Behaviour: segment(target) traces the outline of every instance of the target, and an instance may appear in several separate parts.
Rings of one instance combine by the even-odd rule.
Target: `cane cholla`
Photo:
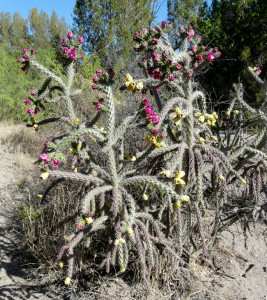
[[[41,125],[51,122],[58,122],[68,127],[68,133],[45,142],[43,152],[39,157],[41,179],[57,179],[81,182],[86,186],[86,191],[81,202],[80,215],[77,220],[75,232],[65,238],[65,245],[59,250],[58,261],[67,253],[68,266],[65,284],[70,284],[74,268],[75,250],[82,242],[89,248],[93,237],[97,233],[101,238],[101,232],[108,231],[106,255],[99,267],[106,267],[106,271],[110,272],[110,265],[119,266],[120,272],[126,272],[131,256],[137,257],[145,286],[149,288],[151,276],[159,278],[161,270],[161,257],[168,256],[172,266],[177,267],[185,262],[182,257],[189,255],[193,249],[203,248],[203,253],[207,254],[207,244],[218,231],[225,225],[222,221],[223,207],[235,190],[249,181],[249,191],[257,204],[261,203],[262,188],[265,181],[262,176],[266,166],[266,155],[263,151],[266,139],[266,128],[262,127],[249,145],[238,145],[236,152],[230,155],[222,150],[218,130],[218,113],[207,110],[205,93],[197,88],[194,78],[205,67],[222,55],[217,48],[208,49],[201,44],[202,36],[196,36],[192,27],[185,28],[180,27],[177,34],[180,38],[179,53],[173,49],[167,35],[170,25],[164,22],[154,28],[140,30],[133,35],[136,42],[134,49],[140,57],[140,64],[144,77],[135,79],[128,73],[120,90],[127,96],[128,91],[144,95],[137,111],[126,117],[116,127],[116,105],[112,87],[117,77],[113,69],[105,71],[97,68],[91,89],[99,91],[98,101],[94,103],[96,114],[84,122],[78,120],[73,103],[74,99],[80,96],[83,91],[73,88],[76,63],[84,57],[80,49],[84,38],[75,39],[72,33],[68,33],[68,40],[62,40],[62,51],[66,68],[66,76],[62,78],[46,69],[27,54],[28,50],[24,48],[24,54],[19,61],[25,74],[32,66],[48,76],[42,87],[37,92],[33,91],[26,102],[30,118],[28,124],[38,130]],[[53,118],[37,121],[35,116],[50,102],[62,102],[65,106],[65,114],[58,118]],[[142,150],[129,149],[127,133],[146,128]],[[266,124],[266,85],[255,72],[251,71],[258,83],[262,85],[263,92],[261,108],[257,113],[261,122]],[[241,87],[236,85],[234,99],[229,109],[229,115],[237,101],[241,109],[256,113],[243,99]],[[208,233],[203,223],[203,214],[208,208],[215,210],[213,229]],[[69,170],[60,170],[67,149],[73,157]],[[161,90],[170,91],[176,96],[167,100],[160,96]],[[100,151],[100,155],[93,155],[92,142]],[[256,165],[248,167],[252,158],[259,158]],[[84,167],[80,168],[76,161],[81,161]],[[53,99],[52,94],[56,91],[58,96]]]

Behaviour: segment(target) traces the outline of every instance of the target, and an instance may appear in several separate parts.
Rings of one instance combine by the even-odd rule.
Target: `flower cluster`
[[[24,66],[20,69],[26,74],[27,74],[29,67],[30,64],[29,63],[31,59],[31,56],[38,54],[37,53],[36,51],[32,49],[29,52],[29,50],[25,48],[24,50],[23,48],[23,53],[22,57],[21,57],[17,60],[18,62],[19,63],[23,65]]]
[[[122,90],[126,89],[128,91],[132,91],[134,93],[137,91],[143,90],[143,83],[141,82],[138,83],[134,82],[132,76],[130,74],[126,74],[125,79],[126,77],[126,82],[124,82],[122,87],[119,89]]]
[[[87,223],[89,225],[93,223],[94,219],[93,218],[93,213],[91,212],[90,211],[87,215],[83,216],[79,219],[79,221],[76,226],[76,227],[78,231],[83,229]]]
[[[205,113],[203,116],[201,113],[202,112],[198,112],[194,114],[194,117],[197,118],[200,124],[204,124],[206,122],[207,125],[212,127],[216,125],[216,122],[218,118],[218,116],[216,112],[211,113],[213,114],[209,114]]]
[[[181,186],[185,186],[186,184],[184,180],[182,179],[185,175],[185,172],[183,171],[179,171],[175,173],[174,183]]]
[[[175,107],[174,112],[175,113],[173,113],[169,116],[171,120],[172,119],[173,121],[175,126],[178,126],[180,122],[180,121],[183,117],[183,114],[182,114],[180,109],[177,107]]]
[[[98,87],[98,83],[101,84],[113,83],[113,78],[116,77],[116,74],[112,68],[109,68],[107,72],[104,72],[100,69],[96,69],[95,74],[97,75],[93,77],[92,82],[93,80],[92,89],[97,89]]]
[[[94,109],[97,111],[100,110],[105,111],[105,108],[103,104],[105,102],[104,99],[99,95],[101,94],[98,94],[98,98],[97,101],[93,102],[94,106],[95,105]]]
[[[61,44],[62,48],[62,52],[66,58],[71,59],[69,60],[82,59],[85,57],[81,51],[81,46],[84,41],[84,38],[82,37],[78,37],[78,40],[74,39],[74,36],[72,32],[69,32],[67,36],[68,38],[68,40],[64,39],[62,39]]]

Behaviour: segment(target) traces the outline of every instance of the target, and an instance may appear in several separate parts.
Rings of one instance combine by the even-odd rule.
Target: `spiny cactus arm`
[[[188,115],[190,112],[191,111],[190,108],[189,104],[184,98],[180,97],[176,97],[169,101],[167,103],[163,108],[159,117],[160,120],[158,126],[160,128],[162,124],[165,120],[169,112],[173,109],[175,105],[178,105],[179,107],[182,111],[184,117]],[[185,109],[181,109],[183,108],[180,106],[185,106]]]
[[[206,99],[204,94],[202,94],[204,93],[200,91],[196,91],[191,94],[190,98],[192,105],[198,98],[200,101],[200,105],[201,113],[204,114],[206,113]]]
[[[173,144],[162,148],[158,148],[154,149],[150,154],[149,153],[145,160],[146,161],[150,160],[158,156],[164,155],[171,152],[176,150],[180,148],[181,146],[181,144]]]
[[[62,87],[65,88],[65,85],[63,81],[60,77],[53,73],[48,69],[43,66],[37,62],[31,59],[30,61],[30,65],[31,65],[36,68],[36,69],[41,71],[43,73],[47,75],[53,79],[55,81]]]
[[[173,198],[177,200],[179,200],[179,195],[175,192],[168,186],[155,179],[155,177],[153,176],[136,176],[129,178],[125,179],[120,182],[120,185],[124,186],[124,185],[141,183],[145,184],[149,184],[158,188],[160,189],[158,190],[164,191],[170,195]]]
[[[178,84],[175,83],[175,81],[171,81],[173,82],[168,82],[168,87],[170,87],[170,88],[175,90],[176,95],[181,97],[184,98],[186,97],[185,91],[184,91],[183,87]]]
[[[85,127],[96,127],[94,126],[100,118],[102,114],[102,113],[103,112],[99,111],[90,122],[86,122],[85,125]]]
[[[184,155],[185,152],[188,147],[187,147],[186,143],[182,142],[180,145],[179,150],[175,153],[174,154],[169,164],[169,166],[168,170],[169,170],[171,174],[174,173],[175,170],[179,170],[182,169],[182,163]]]
[[[53,78],[50,76],[48,76],[44,82],[41,87],[38,91],[38,95],[42,95],[45,91],[51,82]]]
[[[263,85],[264,82],[263,81],[259,76],[259,74],[258,74],[252,70],[253,69],[249,67],[248,70],[248,72],[258,84]]]
[[[61,178],[67,180],[77,181],[86,182],[90,182],[96,184],[103,184],[104,182],[105,181],[92,175],[87,175],[79,173],[68,172],[60,171],[50,171],[49,173],[49,177],[54,178],[60,179]]]
[[[99,141],[103,142],[105,139],[104,135],[98,131],[94,129],[90,128],[82,128],[76,131],[75,131],[65,138],[61,140],[61,142],[56,145],[56,150],[61,150],[65,148],[72,142],[76,139],[81,137],[81,136],[90,134],[99,139]]]
[[[137,113],[131,116],[126,117],[123,121],[118,127],[115,131],[114,134],[112,142],[113,145],[117,143],[119,139],[121,139],[124,135],[130,123],[132,123],[136,116],[137,116],[138,112]]]
[[[70,96],[72,98],[73,98],[81,96],[82,92],[82,89],[77,89],[71,93]]]
[[[91,225],[90,231],[89,232],[91,233],[107,228],[107,225],[103,224],[109,219],[109,217],[105,215],[100,217],[96,219],[95,219]]]
[[[261,149],[266,145],[267,139],[267,127],[263,127],[265,128],[260,128],[258,135],[256,137],[253,142],[253,147],[258,148],[256,149]]]
[[[71,92],[70,91],[73,84],[74,75],[75,75],[74,65],[74,61],[73,61],[69,63],[66,70],[66,75],[67,79],[66,83],[66,87],[65,91],[67,96],[70,96]]]
[[[136,209],[136,206],[134,198],[128,193],[126,189],[121,186],[119,186],[119,190],[121,191],[122,195],[128,204],[129,206],[129,218],[130,219],[126,220],[129,227],[131,227],[134,221]]]
[[[203,180],[202,182],[203,176],[203,163],[202,156],[199,150],[196,150],[194,154],[195,154],[195,157],[197,165],[197,175],[196,173],[197,179],[197,201],[195,202],[201,202],[203,205]]]
[[[106,121],[107,139],[110,141],[108,142],[112,142],[112,138],[114,133],[115,123],[115,105],[113,97],[112,90],[111,86],[106,86],[104,87],[104,91],[106,94],[106,101],[105,101],[107,109],[107,123]]]
[[[96,196],[102,193],[105,193],[112,190],[113,188],[113,186],[109,185],[105,185],[107,186],[103,186],[95,188],[88,192],[83,199],[81,204],[81,208],[82,212],[84,215],[88,213],[91,199]]]

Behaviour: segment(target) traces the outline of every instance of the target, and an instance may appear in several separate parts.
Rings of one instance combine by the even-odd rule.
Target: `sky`
[[[65,17],[67,24],[72,25],[72,19],[71,14],[73,14],[73,9],[77,0],[17,0],[0,0],[0,11],[10,12],[12,16],[15,12],[19,12],[21,16],[25,19],[28,17],[28,13],[31,8],[37,7],[39,12],[42,10],[46,12],[50,17],[54,8],[60,20],[61,17]],[[159,4],[163,3],[158,13],[158,17],[157,21],[160,22],[167,19],[167,0],[159,0]]]

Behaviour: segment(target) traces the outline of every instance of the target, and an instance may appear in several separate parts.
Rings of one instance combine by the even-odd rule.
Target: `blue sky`
[[[21,16],[25,19],[28,17],[28,13],[31,8],[37,7],[39,12],[42,10],[46,12],[50,17],[54,8],[59,18],[65,17],[66,22],[70,25],[72,25],[72,19],[71,15],[76,2],[76,0],[17,0],[0,0],[0,11],[9,12],[12,14],[15,12],[19,12]],[[158,12],[158,16],[157,21],[160,22],[167,19],[167,0],[158,0],[158,4],[162,4]],[[209,3],[212,0],[208,0]]]
[[[39,12],[42,10],[46,12],[50,17],[54,8],[59,18],[65,17],[66,22],[70,25],[72,25],[72,20],[71,15],[76,2],[76,0],[46,0],[42,1],[38,0],[0,0],[0,11],[9,12],[12,14],[18,11],[24,19],[28,17],[28,13],[31,8],[37,7]],[[163,3],[159,12],[158,13],[158,21],[160,22],[167,19],[167,0],[159,0],[159,3]]]

